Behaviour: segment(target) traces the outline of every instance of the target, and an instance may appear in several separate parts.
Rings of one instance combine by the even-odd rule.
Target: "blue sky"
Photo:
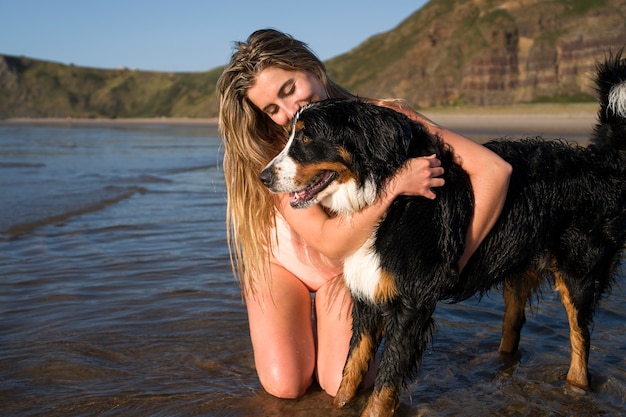
[[[21,56],[83,66],[102,68],[116,68],[123,67],[159,71],[205,71],[227,63],[231,54],[233,41],[244,40],[255,29],[270,27],[280,29],[309,44],[319,57],[323,60],[345,53],[373,35],[390,30],[425,4],[428,0],[321,0],[299,1],[241,0],[180,0],[176,1],[114,0],[103,1],[83,0],[0,0],[0,54]]]

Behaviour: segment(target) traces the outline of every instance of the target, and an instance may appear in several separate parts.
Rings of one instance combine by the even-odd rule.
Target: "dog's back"
[[[608,287],[626,240],[626,61],[618,54],[599,65],[596,82],[600,96],[600,109],[590,144],[587,148],[562,142],[533,139],[518,141],[493,141],[485,145],[511,164],[513,169],[508,195],[502,215],[490,234],[470,261],[462,279],[469,282],[482,279],[478,275],[496,280],[512,275],[517,279],[531,271],[542,277],[557,270],[569,279],[597,279],[596,288],[580,290],[584,292],[602,292]],[[592,297],[591,293],[581,294],[578,298]],[[524,246],[529,242],[533,242],[532,246]]]
[[[506,202],[499,220],[466,266],[456,295],[462,300],[477,290],[487,290],[495,283],[507,277],[518,284],[531,271],[536,275],[535,279],[550,276],[556,269],[573,278],[590,279],[589,274],[597,273],[598,262],[607,266],[596,290],[603,291],[609,286],[607,271],[613,271],[626,239],[626,180],[621,152],[615,149],[585,148],[559,142],[532,140],[496,142],[485,144],[514,166]]]

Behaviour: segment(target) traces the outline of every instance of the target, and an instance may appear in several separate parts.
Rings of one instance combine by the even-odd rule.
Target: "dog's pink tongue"
[[[290,192],[289,194],[290,200],[290,204],[294,205],[295,204],[299,202],[306,194],[306,191],[298,191],[294,192]]]

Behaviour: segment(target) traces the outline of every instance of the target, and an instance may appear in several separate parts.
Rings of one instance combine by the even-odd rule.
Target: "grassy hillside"
[[[125,69],[111,70],[84,68],[25,58],[5,56],[0,58],[0,117],[28,116],[33,117],[149,117],[168,116],[191,117],[209,117],[216,114],[215,86],[221,72],[220,68],[201,73],[169,73],[138,71]]]
[[[373,36],[347,53],[325,62],[333,79],[358,95],[373,97],[403,97],[416,107],[457,106],[489,106],[544,102],[581,102],[594,100],[592,77],[596,62],[610,50],[616,50],[626,45],[626,9],[623,0],[432,0],[391,31]],[[167,73],[136,71],[127,69],[111,70],[78,67],[26,58],[0,55],[0,117],[102,117],[113,118],[144,117],[216,117],[218,109],[215,87],[222,68],[200,73]]]

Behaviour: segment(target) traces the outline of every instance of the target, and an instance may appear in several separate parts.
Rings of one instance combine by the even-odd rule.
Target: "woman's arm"
[[[469,175],[473,190],[475,203],[473,218],[467,233],[464,252],[459,262],[460,269],[462,269],[496,222],[502,210],[507,193],[509,181],[512,171],[512,167],[496,154],[483,146],[457,133],[438,125],[414,110],[402,100],[370,100],[372,103],[391,108],[420,123],[424,124],[431,133],[439,135],[444,142],[452,147],[456,158],[456,162],[462,165]]]
[[[444,180],[438,177],[443,174],[443,170],[440,166],[440,161],[433,157],[411,158],[402,170],[388,183],[384,193],[371,205],[352,215],[349,220],[342,217],[330,217],[319,204],[306,209],[295,209],[290,206],[288,197],[285,193],[277,196],[276,204],[285,219],[298,235],[302,237],[310,246],[332,260],[341,261],[358,249],[371,235],[374,228],[395,198],[399,195],[421,195],[431,199],[436,197],[431,188],[443,185]]]
[[[440,126],[414,111],[409,114],[403,111],[409,117],[422,123],[433,133],[439,135],[445,143],[453,149],[457,162],[468,172],[473,189],[475,204],[473,218],[466,237],[466,244],[464,252],[459,262],[460,269],[462,269],[496,222],[502,210],[507,193],[510,178],[512,171],[512,166],[487,148],[457,133]]]

